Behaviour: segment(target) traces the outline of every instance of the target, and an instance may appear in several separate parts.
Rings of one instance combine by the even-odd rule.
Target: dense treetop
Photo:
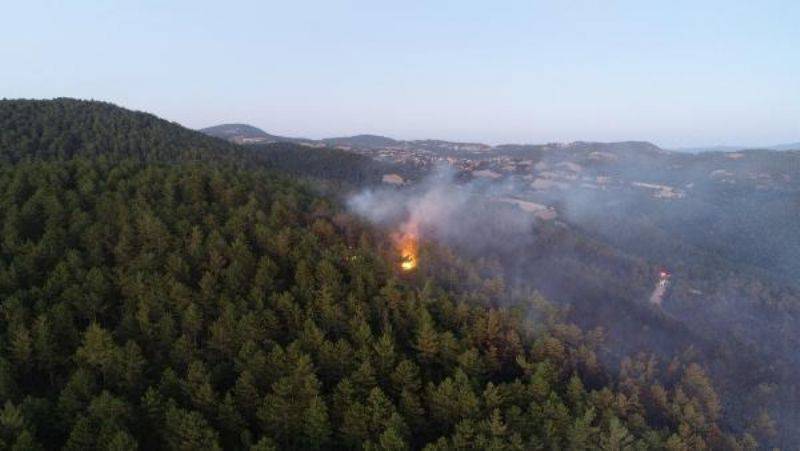
[[[334,149],[315,149],[291,143],[241,147],[185,128],[147,113],[128,111],[108,103],[68,99],[57,99],[52,101],[32,100],[0,100],[0,159],[10,162],[39,159],[69,159],[77,156],[107,161],[134,160],[142,162],[211,162],[253,168],[273,168],[285,173],[350,184],[379,183],[381,174],[389,169],[386,165],[375,162],[370,158]]]
[[[39,158],[70,158],[74,156],[136,159],[142,161],[209,160],[226,158],[240,152],[235,146],[184,128],[146,113],[128,111],[107,103],[67,99],[59,99],[52,101],[20,100],[4,100],[0,102],[0,144],[3,159],[10,161],[29,160]]]
[[[733,436],[720,430],[721,404],[702,367],[688,357],[662,362],[647,353],[625,358],[618,372],[607,371],[596,356],[604,334],[566,323],[564,313],[534,293],[508,289],[492,260],[465,261],[447,249],[425,244],[419,269],[411,274],[397,273],[397,258],[384,232],[362,224],[326,198],[264,166],[252,153],[154,118],[100,103],[59,100],[51,102],[0,101],[0,401],[0,449],[587,449],[754,449],[752,435]],[[755,432],[769,434],[772,421],[766,415]]]

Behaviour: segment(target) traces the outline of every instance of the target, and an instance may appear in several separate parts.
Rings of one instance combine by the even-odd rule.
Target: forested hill
[[[29,160],[38,158],[105,157],[113,159],[128,158],[144,161],[179,161],[226,159],[239,152],[234,145],[190,130],[147,113],[129,111],[108,103],[70,99],[51,100],[0,100],[0,146],[3,160],[12,161]]]
[[[223,124],[201,129],[199,131],[207,135],[208,135],[228,140],[240,139],[241,140],[252,139],[275,140],[281,139],[281,137],[271,135],[256,127],[246,124]]]
[[[290,174],[351,184],[378,183],[383,173],[390,170],[387,164],[378,163],[369,158],[334,149],[314,150],[300,145],[285,143],[242,147],[183,127],[147,113],[129,111],[109,103],[62,98],[50,101],[42,100],[0,100],[0,159],[10,162],[37,159],[58,159],[78,157],[116,161],[131,159],[143,162],[178,163],[197,162],[210,162],[248,167],[269,168]]]
[[[0,101],[0,401],[0,449],[430,449],[756,449],[752,435],[733,436],[720,430],[720,401],[700,365],[685,359],[662,364],[646,354],[625,360],[617,377],[602,367],[595,352],[602,344],[602,333],[561,323],[559,311],[534,293],[510,292],[491,262],[468,263],[446,249],[428,244],[416,272],[398,274],[397,257],[383,232],[367,227],[328,200],[281,176],[247,151],[155,118],[100,102],[60,101]]]

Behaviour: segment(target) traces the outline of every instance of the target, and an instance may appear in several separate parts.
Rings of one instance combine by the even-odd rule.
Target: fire
[[[416,266],[416,259],[411,255],[405,255],[402,260],[401,264],[401,268],[405,271],[409,271],[415,268]]]
[[[415,223],[405,223],[402,230],[394,235],[395,245],[400,255],[400,268],[404,271],[410,271],[416,268],[418,263],[418,230]]]

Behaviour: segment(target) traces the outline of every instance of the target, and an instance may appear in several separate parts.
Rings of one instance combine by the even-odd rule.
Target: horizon
[[[192,127],[170,118],[161,116],[151,111],[144,109],[137,109],[108,100],[89,98],[59,97],[41,98],[8,98],[2,97],[0,100],[30,100],[45,101],[63,98],[81,101],[100,102],[108,103],[118,107],[143,113],[152,114],[161,119],[174,123],[191,130],[201,132],[206,129],[221,126],[246,126],[253,127],[267,134],[283,138],[317,141],[328,139],[350,138],[360,136],[372,136],[392,139],[398,141],[442,141],[458,143],[488,145],[492,147],[507,145],[533,146],[555,144],[594,143],[609,144],[627,142],[639,142],[651,144],[664,150],[680,152],[693,153],[708,151],[733,152],[747,150],[770,150],[774,151],[787,150],[800,150],[800,139],[785,142],[769,144],[738,145],[734,144],[712,144],[704,146],[693,146],[671,147],[646,139],[623,139],[611,141],[580,139],[569,141],[523,142],[506,142],[472,141],[457,138],[421,137],[399,137],[381,133],[357,133],[312,137],[307,134],[294,136],[278,133],[255,124],[238,121],[223,122],[205,126]],[[778,150],[773,148],[797,144],[799,148],[783,149]]]
[[[392,139],[398,141],[444,141],[469,144],[483,144],[495,147],[505,145],[538,145],[584,143],[600,143],[607,144],[625,142],[640,142],[652,144],[664,150],[683,151],[725,150],[729,151],[746,150],[770,150],[775,147],[798,144],[798,150],[800,150],[800,140],[779,143],[747,145],[725,144],[713,144],[705,146],[667,147],[649,140],[639,140],[625,139],[617,141],[598,141],[581,139],[570,141],[526,142],[503,142],[469,141],[457,139],[442,139],[435,137],[399,137],[378,133],[358,133],[330,136],[312,137],[304,136],[289,136],[269,130],[257,125],[243,122],[225,122],[198,128],[186,127],[198,131],[224,126],[246,126],[253,127],[267,134],[283,138],[298,139],[306,139],[310,141],[318,141],[328,139],[350,138],[360,136],[372,136]]]
[[[460,142],[513,143],[649,141],[667,149],[766,146],[800,141],[800,59],[795,57],[795,43],[800,41],[800,4],[782,0],[760,4],[720,2],[657,5],[629,2],[568,4],[517,1],[488,7],[477,2],[389,5],[357,1],[295,5],[242,1],[232,5],[179,1],[164,5],[102,5],[89,1],[55,4],[37,1],[8,6],[0,47],[0,57],[15,62],[0,74],[1,96],[11,98],[72,97],[102,99],[128,108],[147,111],[194,129],[230,122],[250,123],[272,134],[313,138],[371,134],[407,139],[433,138]]]

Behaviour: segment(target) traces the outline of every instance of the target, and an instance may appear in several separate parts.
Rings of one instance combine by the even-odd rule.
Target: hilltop
[[[224,124],[205,128],[198,131],[205,134],[230,141],[239,144],[260,144],[282,142],[304,142],[311,141],[300,138],[292,138],[274,135],[269,134],[258,128],[247,124]]]
[[[321,140],[324,143],[333,146],[344,146],[370,148],[392,147],[398,145],[399,141],[383,136],[363,134],[365,135],[360,135],[345,137],[328,138]]]

